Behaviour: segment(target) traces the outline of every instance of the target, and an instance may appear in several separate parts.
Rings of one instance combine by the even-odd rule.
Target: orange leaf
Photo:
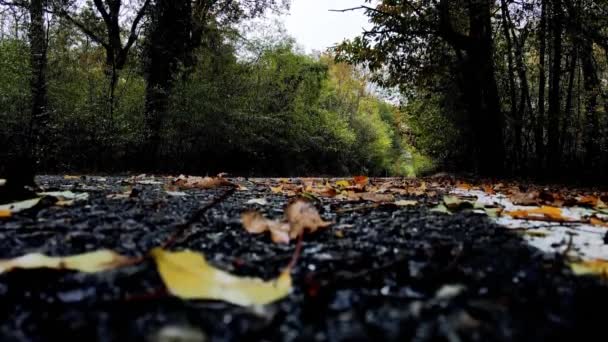
[[[599,219],[595,217],[591,217],[589,222],[593,225],[600,226],[608,228],[608,223],[603,221],[604,220]]]
[[[577,198],[577,203],[582,206],[591,207],[595,207],[597,206],[599,202],[599,198],[598,197],[589,195],[590,196],[581,196]]]
[[[516,219],[538,220],[545,221],[557,221],[561,222],[565,221],[569,221],[569,219],[562,216],[562,211],[560,208],[547,206],[544,206],[539,208],[524,210],[519,210],[507,212],[504,213]]]
[[[369,178],[366,176],[358,176],[354,177],[354,183],[358,185],[362,185],[364,186],[368,184],[369,182]]]
[[[7,209],[2,209],[4,210],[0,210],[0,218],[8,218],[12,216],[12,215],[11,211]]]
[[[492,185],[486,185],[488,184],[484,185],[482,187],[485,193],[490,194],[490,195],[495,194],[495,191]]]
[[[280,185],[276,187],[270,187],[271,191],[276,194],[279,193],[281,193],[283,191],[283,187],[284,186]]]
[[[577,263],[573,263],[570,265],[574,273],[578,275],[587,275],[592,274],[597,275],[604,276],[608,275],[608,260],[596,259],[594,260],[586,261]]]
[[[465,182],[459,182],[457,185],[458,188],[461,189],[466,190],[470,190],[474,187],[470,184]]]

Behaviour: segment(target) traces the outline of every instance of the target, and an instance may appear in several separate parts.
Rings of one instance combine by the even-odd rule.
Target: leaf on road
[[[320,228],[325,228],[331,225],[333,223],[322,220],[317,210],[313,205],[306,201],[301,200],[297,200],[289,204],[285,212],[286,219],[289,224],[290,230],[289,234],[292,239],[297,237],[307,231],[311,233],[315,232]]]
[[[12,212],[10,210],[6,209],[0,209],[0,218],[8,218],[12,216]]]
[[[589,220],[590,224],[598,226],[600,226],[608,228],[608,222],[606,222],[596,217],[591,217]]]
[[[66,191],[64,192],[46,192],[36,194],[40,197],[18,202],[11,203],[4,205],[0,206],[0,211],[9,211],[13,214],[35,207],[44,197],[52,197],[56,199],[55,205],[64,206],[68,206],[73,204],[77,201],[87,200],[89,197],[89,193],[74,193],[70,191]]]
[[[132,263],[133,259],[127,258],[109,250],[102,250],[78,255],[64,257],[50,257],[43,254],[29,254],[9,260],[0,260],[0,274],[11,271],[15,269],[34,269],[47,268],[61,270],[67,270],[78,271],[88,273],[94,273],[112,269],[127,265]]]
[[[475,206],[473,202],[466,200],[453,196],[444,196],[443,201],[444,204],[447,209],[453,212],[460,211],[466,209],[471,209]]]
[[[173,184],[182,189],[210,189],[219,187],[224,186],[233,186],[235,185],[224,178],[220,176],[216,177],[203,177],[187,176],[181,175],[173,181]]]
[[[12,203],[0,206],[0,211],[8,211],[12,213],[12,214],[20,212],[32,208],[38,204],[42,198],[35,198],[33,199],[17,202]]]
[[[336,182],[335,181],[335,186],[339,187],[340,188],[346,188],[352,185],[350,183],[348,180],[341,180]]]
[[[53,197],[57,199],[56,205],[63,206],[69,206],[73,204],[78,201],[85,201],[89,199],[89,193],[74,193],[70,191],[65,191],[63,192],[50,192],[38,193],[38,195],[44,197],[48,196]]]
[[[354,180],[354,184],[364,186],[369,184],[369,177],[365,176],[357,176],[352,180]]]
[[[520,205],[529,206],[538,205],[540,200],[539,197],[539,193],[537,192],[524,193],[522,192],[516,192],[512,194],[511,194],[510,198],[513,204]]]
[[[412,200],[400,200],[393,203],[397,206],[404,207],[412,206],[416,206],[418,203],[418,201]]]
[[[276,280],[264,281],[258,278],[238,277],[213,267],[207,263],[203,255],[190,251],[170,252],[157,248],[150,252],[156,263],[159,272],[168,290],[174,295],[183,299],[219,300],[242,306],[266,305],[286,297],[290,293],[292,286],[292,281],[289,270],[285,270]]]
[[[261,234],[270,231],[273,242],[278,243],[289,243],[290,239],[289,234],[289,227],[288,223],[268,219],[263,217],[259,212],[250,211],[242,214],[241,219],[243,225],[248,232],[252,234]]]
[[[560,208],[548,206],[543,206],[539,208],[530,209],[526,209],[511,211],[506,211],[505,214],[517,219],[535,220],[560,222],[571,221],[562,215],[562,211]]]
[[[267,200],[264,198],[254,198],[256,199],[251,199],[246,202],[246,204],[256,204],[262,206],[264,206],[268,204]]]
[[[594,260],[572,263],[570,265],[572,270],[574,274],[579,275],[597,275],[608,276],[608,260],[596,259]]]
[[[277,193],[282,193],[283,189],[283,187],[284,186],[280,185],[276,187],[270,187],[272,193],[279,194]]]
[[[289,204],[285,210],[284,219],[281,221],[268,219],[258,212],[254,211],[250,211],[246,212],[241,215],[241,221],[244,227],[249,233],[256,234],[260,234],[269,231],[273,242],[278,243],[287,243],[291,240],[306,232],[315,233],[318,229],[330,226],[333,222],[325,222],[320,216],[313,204],[301,199],[299,199]]]

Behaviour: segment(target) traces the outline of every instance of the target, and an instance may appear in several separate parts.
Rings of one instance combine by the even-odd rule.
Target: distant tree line
[[[606,179],[608,170],[608,1],[602,0],[382,0],[351,9],[365,11],[373,26],[357,38],[343,43],[336,49],[341,60],[363,64],[375,71],[375,80],[386,86],[399,86],[406,98],[404,112],[412,118],[412,139],[420,150],[433,156],[446,167],[459,170],[471,170],[488,175],[522,175],[550,178],[562,177],[570,179]]]
[[[35,163],[39,172],[80,171],[151,171],[213,173],[224,171],[240,174],[337,174],[360,173],[383,175],[410,174],[430,169],[433,164],[408,144],[409,127],[404,114],[395,106],[379,99],[370,93],[368,79],[361,69],[334,61],[333,55],[311,57],[297,52],[292,40],[282,34],[264,39],[244,38],[240,25],[265,13],[284,9],[287,3],[275,0],[204,0],[186,1],[164,0],[94,0],[86,2],[71,0],[0,0],[0,146],[7,146],[0,153],[5,165],[16,159]]]

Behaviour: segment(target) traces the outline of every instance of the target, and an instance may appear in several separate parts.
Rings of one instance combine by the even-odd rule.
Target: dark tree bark
[[[597,72],[593,55],[593,43],[588,39],[584,39],[582,43],[581,52],[581,60],[583,72],[583,81],[585,93],[585,124],[583,132],[584,136],[585,156],[585,166],[588,171],[596,170],[599,165],[600,157],[599,140],[600,138],[598,113],[599,99],[601,92],[601,84]]]
[[[502,23],[503,33],[507,47],[507,61],[508,71],[507,75],[509,87],[510,118],[512,123],[512,136],[513,144],[511,153],[511,162],[513,171],[517,172],[520,166],[521,142],[522,120],[521,113],[518,109],[517,100],[517,92],[515,70],[513,54],[513,45],[511,33],[511,23],[509,17],[509,9],[506,0],[501,0]],[[521,105],[525,105],[523,102]]]
[[[461,80],[463,87],[464,99],[467,104],[474,136],[475,156],[478,172],[485,175],[499,175],[504,174],[504,158],[505,154],[503,137],[504,119],[501,109],[495,74],[491,13],[492,0],[469,0],[467,9],[469,13],[469,35],[464,35],[453,28],[449,5],[447,0],[442,0],[439,5],[440,15],[440,33],[445,40],[457,50],[464,52],[462,61]]]
[[[561,117],[561,83],[562,43],[563,21],[563,13],[562,0],[552,0],[552,7],[551,29],[552,35],[552,64],[550,74],[549,101],[548,120],[547,126],[548,130],[548,165],[552,173],[559,168],[561,156],[559,130]]]
[[[545,101],[546,79],[546,42],[547,20],[547,0],[541,0],[541,15],[539,31],[539,79],[538,102],[538,110],[534,129],[535,129],[536,164],[536,173],[540,174],[544,166],[545,151],[544,134]]]
[[[30,155],[31,161],[37,164],[41,162],[48,146],[49,140],[50,112],[48,106],[48,100],[46,74],[47,70],[47,43],[45,25],[45,0],[31,0],[29,4],[30,25],[29,27],[30,61],[31,65],[30,88],[32,105],[30,123],[30,141],[28,150]]]
[[[577,71],[578,49],[576,45],[573,45],[570,57],[570,61],[567,74],[569,78],[568,82],[565,107],[564,112],[564,117],[562,121],[561,134],[562,139],[561,150],[565,152],[569,151],[567,144],[572,144],[573,137],[571,135],[571,126],[574,122],[573,115],[573,107],[574,85]]]
[[[145,76],[146,82],[145,121],[145,138],[143,155],[149,166],[154,166],[159,154],[161,139],[161,130],[167,115],[169,100],[173,87],[175,74],[180,66],[189,58],[190,53],[192,25],[192,9],[190,1],[184,0],[157,0],[152,8],[151,21],[146,46]]]

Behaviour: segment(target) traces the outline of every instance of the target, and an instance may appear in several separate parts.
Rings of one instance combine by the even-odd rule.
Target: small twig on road
[[[295,250],[292,258],[286,269],[290,270],[294,268],[301,254],[303,242],[303,233],[299,235],[297,242],[296,248]]]
[[[225,200],[235,192],[236,187],[231,187],[222,194],[198,210],[192,215],[188,221],[183,224],[179,225],[176,230],[162,245],[162,249],[167,249],[174,245],[177,240],[194,224],[201,221],[204,216],[208,210]]]

